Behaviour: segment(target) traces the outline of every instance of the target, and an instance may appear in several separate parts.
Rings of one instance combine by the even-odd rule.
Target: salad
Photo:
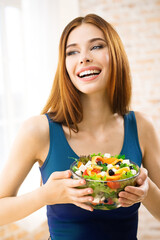
[[[125,187],[129,185],[136,185],[136,178],[139,173],[139,166],[128,159],[125,159],[125,155],[118,155],[112,156],[107,153],[103,154],[99,153],[97,154],[92,154],[88,156],[82,156],[78,159],[75,159],[75,162],[71,166],[72,174],[74,178],[84,178],[86,181],[86,185],[82,187],[90,187],[95,191],[91,194],[94,198],[94,202],[90,203],[95,209],[99,209],[106,210],[114,209],[120,206],[118,199],[118,195],[120,191],[124,190]]]

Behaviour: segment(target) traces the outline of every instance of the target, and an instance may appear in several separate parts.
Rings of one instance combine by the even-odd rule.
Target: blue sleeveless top
[[[82,209],[72,204],[63,204],[47,205],[47,215],[50,234],[52,240],[91,240],[103,239],[108,240],[136,240],[138,220],[138,209],[141,203],[137,203],[130,207],[125,208],[121,207],[117,209],[104,211],[102,210],[95,210],[92,212]],[[53,171],[63,171],[69,169],[73,159],[69,158],[70,157],[78,158],[77,154],[73,150],[68,143],[63,131],[62,125],[51,120],[46,113],[49,122],[50,140],[50,146],[48,155],[43,165],[40,169],[44,185]],[[124,116],[124,140],[122,149],[120,154],[125,154],[126,158],[130,159],[140,166],[142,161],[142,153],[139,145],[136,121],[135,115],[132,110],[130,113]]]

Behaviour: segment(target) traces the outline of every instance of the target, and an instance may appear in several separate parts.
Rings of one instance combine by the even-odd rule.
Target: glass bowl
[[[140,172],[139,166],[133,162],[131,160],[130,163],[134,164],[138,170],[136,174],[136,175],[126,179],[106,181],[100,180],[85,179],[86,183],[86,184],[78,188],[92,188],[93,190],[93,194],[89,194],[95,199],[92,203],[86,203],[90,205],[95,209],[102,210],[110,210],[115,209],[120,207],[120,204],[118,200],[118,196],[121,191],[123,191],[126,186],[135,186],[136,184],[136,180]],[[83,177],[79,175],[74,172],[74,166],[77,166],[77,161],[74,161],[70,167],[70,171],[71,169],[73,179],[84,179]]]

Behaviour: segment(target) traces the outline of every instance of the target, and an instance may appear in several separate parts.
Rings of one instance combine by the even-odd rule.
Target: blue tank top
[[[102,210],[95,210],[92,212],[82,209],[72,204],[63,204],[47,205],[47,215],[50,234],[52,240],[95,240],[99,239],[108,240],[137,240],[138,213],[138,209],[141,203],[137,203],[130,207],[125,208],[121,207],[117,209],[104,211]],[[53,171],[63,171],[69,169],[71,164],[74,160],[69,157],[78,158],[78,156],[70,146],[66,138],[61,124],[52,121],[46,113],[49,122],[50,144],[48,155],[43,165],[40,169],[44,185]],[[124,116],[124,140],[122,149],[120,154],[125,154],[126,158],[130,159],[140,166],[142,161],[142,153],[139,145],[136,121],[135,115],[132,110],[130,113]]]

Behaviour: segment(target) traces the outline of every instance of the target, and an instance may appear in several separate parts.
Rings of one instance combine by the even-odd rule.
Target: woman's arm
[[[147,196],[142,202],[151,214],[159,220],[160,220],[160,209],[159,205],[160,201],[160,140],[157,132],[152,121],[145,117],[139,116],[137,116],[143,120],[141,120],[143,125],[142,139],[144,147],[144,152],[143,165],[148,171],[148,176],[149,190]]]
[[[76,189],[76,187],[84,185],[85,181],[71,179],[71,173],[68,169],[67,171],[58,172],[54,172],[50,177],[46,184],[29,193],[19,196],[4,197],[0,199],[0,226],[12,222],[19,220],[31,214],[42,207],[46,205],[57,204],[68,203],[72,203],[86,210],[93,211],[93,210],[90,206],[85,204],[85,202],[92,202],[94,198],[87,195],[90,194],[94,191],[90,188],[82,189]]]
[[[142,202],[143,204],[148,210],[156,219],[160,221],[160,190],[154,182],[149,178],[148,179],[149,188],[147,196]]]
[[[137,124],[138,128],[139,139],[142,151],[143,157],[143,164],[144,168],[141,169],[141,173],[138,180],[142,179],[141,183],[139,182],[140,187],[126,187],[124,192],[120,193],[120,201],[123,206],[129,206],[137,202],[141,201],[144,205],[150,212],[153,216],[160,220],[160,209],[159,207],[160,199],[160,146],[158,136],[152,122],[145,117],[143,117],[140,113],[136,113]],[[146,168],[148,171],[148,179],[147,177],[147,173],[145,170]]]
[[[38,128],[37,122],[39,123],[43,121],[39,116],[38,117],[34,117],[24,122],[21,127],[14,142],[9,155],[8,160],[0,176],[0,224],[5,224],[12,221],[15,221],[26,216],[32,212],[38,209],[43,205],[41,201],[36,197],[40,194],[37,194],[39,190],[36,190],[31,193],[16,197],[19,188],[22,183],[36,161],[37,155],[38,150],[39,152],[39,137]]]
[[[93,201],[93,198],[87,195],[92,192],[92,189],[76,189],[75,187],[85,184],[85,181],[75,180],[71,179],[71,171],[57,172],[53,173],[48,180],[47,183],[33,191],[20,196],[16,196],[19,188],[27,175],[36,161],[40,160],[38,154],[48,147],[46,147],[49,136],[48,123],[44,116],[38,116],[30,119],[25,122],[21,128],[16,138],[12,148],[9,155],[9,158],[0,176],[0,225],[7,224],[11,222],[16,221],[25,217],[47,204],[66,203],[72,203],[80,207],[88,210],[92,210],[92,208],[83,202]]]
[[[40,187],[32,192],[25,194],[21,196],[4,197],[1,199],[0,200],[0,226],[6,224],[19,220],[31,214],[45,205],[41,197],[40,196],[41,194]]]

